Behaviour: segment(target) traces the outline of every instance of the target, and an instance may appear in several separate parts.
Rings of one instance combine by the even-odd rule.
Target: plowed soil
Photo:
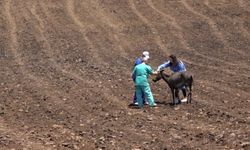
[[[250,1],[246,0],[0,0],[0,7],[0,110],[0,149],[28,149],[33,150],[56,149],[60,150],[75,149],[143,149],[147,150],[176,149],[207,149],[211,150],[222,149],[250,149],[250,11]],[[174,53],[185,63],[188,70],[194,74],[193,104],[181,104],[176,107],[170,106],[171,94],[167,84],[162,81],[156,83],[150,82],[152,90],[158,106],[152,109],[146,106],[142,109],[136,109],[128,105],[133,101],[134,85],[131,79],[131,72],[135,58],[140,56],[143,50],[149,51],[151,58],[149,63],[153,69],[165,61],[168,55]]]

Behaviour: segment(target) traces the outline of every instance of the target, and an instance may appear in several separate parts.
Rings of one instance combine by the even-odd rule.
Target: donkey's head
[[[154,82],[156,82],[162,79],[162,78],[167,79],[165,78],[169,78],[169,75],[165,74],[164,71],[165,70],[161,70],[156,76],[156,77],[151,80]]]
[[[151,80],[154,82],[156,82],[162,79],[162,77],[160,73],[159,73]]]

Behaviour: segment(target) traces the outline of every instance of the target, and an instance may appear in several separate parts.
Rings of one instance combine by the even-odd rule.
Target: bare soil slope
[[[250,149],[250,51],[250,1],[246,0],[24,0],[0,0],[0,7],[0,100],[0,149],[106,149],[188,149]],[[139,56],[143,50],[148,50],[151,55],[150,65],[155,69],[159,64],[163,63],[169,54],[174,53],[184,61],[187,67],[195,76],[194,99],[191,105],[182,104],[175,108],[169,105],[171,101],[170,90],[163,81],[150,84],[159,107],[154,108],[134,109],[128,106],[132,101],[134,89],[130,74],[135,58]]]

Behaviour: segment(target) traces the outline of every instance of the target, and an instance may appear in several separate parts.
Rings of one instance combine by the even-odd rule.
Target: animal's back
[[[182,77],[185,81],[186,79],[187,84],[192,84],[193,82],[193,75],[189,72],[182,72]]]
[[[175,73],[174,73],[170,76],[171,80],[172,81],[170,81],[173,86],[174,84],[174,88],[182,88],[183,86],[187,86],[191,84],[192,84],[193,80],[192,74],[188,72],[177,72]]]

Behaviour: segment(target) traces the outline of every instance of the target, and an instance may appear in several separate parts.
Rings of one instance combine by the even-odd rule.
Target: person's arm
[[[187,71],[186,70],[186,68],[183,62],[181,60],[179,63],[179,72]]]
[[[132,78],[135,83],[135,79],[137,77],[135,75],[136,71],[136,67],[135,67],[132,72]]]
[[[148,74],[152,75],[153,73],[155,75],[159,73],[157,71],[153,71],[153,70],[149,65],[147,70]]]
[[[152,69],[148,64],[147,66],[147,70],[146,70],[148,75],[149,75],[153,74],[153,70]]]
[[[152,71],[154,72],[151,74],[156,75],[159,73],[157,71]]]
[[[158,65],[157,72],[158,72],[165,68],[169,67],[170,65],[170,61],[169,61],[165,62],[165,63],[160,65],[159,67]]]

